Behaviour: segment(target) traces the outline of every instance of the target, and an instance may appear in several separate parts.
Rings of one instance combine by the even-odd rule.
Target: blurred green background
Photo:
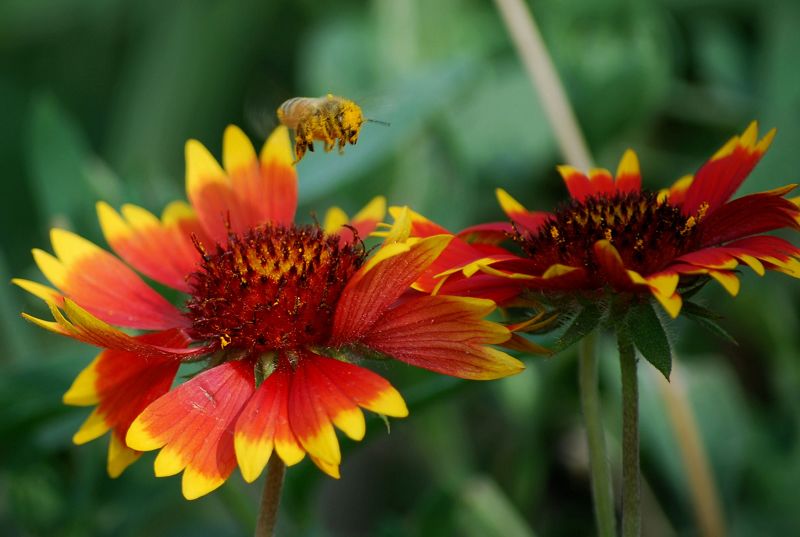
[[[332,92],[358,100],[370,117],[392,122],[389,128],[366,124],[359,144],[344,155],[312,153],[299,165],[302,219],[336,204],[353,213],[373,196],[385,193],[393,204],[408,204],[452,229],[501,217],[492,190],[501,185],[532,209],[547,209],[566,197],[554,167],[561,160],[539,104],[492,2],[476,0],[295,1],[3,0],[0,4],[0,200],[1,280],[17,276],[41,279],[31,262],[30,247],[48,248],[47,229],[63,225],[101,243],[94,202],[136,202],[156,212],[183,193],[183,143],[197,137],[219,156],[223,129],[228,122],[241,125],[259,144],[275,125],[274,110],[286,97]],[[493,383],[464,383],[395,364],[380,369],[406,395],[413,416],[392,423],[390,435],[377,419],[362,444],[341,439],[345,453],[340,482],[326,477],[306,461],[288,471],[279,534],[289,536],[591,536],[594,528],[573,350],[550,360],[529,359],[525,374]],[[795,0],[539,0],[531,3],[598,163],[613,169],[626,146],[639,151],[646,186],[656,189],[692,170],[753,118],[779,130],[774,146],[742,190],[764,190],[798,180],[800,3]],[[246,486],[237,473],[219,491],[192,503],[181,499],[179,478],[154,479],[151,453],[114,481],[104,474],[107,437],[78,448],[69,439],[89,410],[64,407],[59,398],[96,351],[40,331],[19,318],[19,310],[44,314],[42,305],[15,287],[0,285],[0,536],[229,536],[251,534],[260,486]],[[739,340],[738,347],[680,321],[670,329],[733,535],[800,535],[797,489],[800,478],[800,384],[798,282],[772,273],[762,279],[747,273],[736,301],[710,285],[701,296],[725,316],[722,325]],[[698,535],[683,465],[649,367],[642,367],[642,425],[645,535]],[[612,464],[618,472],[618,376],[613,346],[608,343],[601,360],[602,390]]]

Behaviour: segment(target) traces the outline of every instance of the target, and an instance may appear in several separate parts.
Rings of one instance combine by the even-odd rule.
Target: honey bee
[[[296,97],[285,101],[277,110],[278,119],[285,126],[294,130],[295,136],[295,164],[301,160],[307,150],[314,152],[314,140],[325,141],[324,150],[329,153],[338,142],[339,154],[343,153],[346,143],[356,145],[362,124],[366,121],[376,121],[364,118],[361,109],[354,101],[341,97],[328,94],[320,98]]]

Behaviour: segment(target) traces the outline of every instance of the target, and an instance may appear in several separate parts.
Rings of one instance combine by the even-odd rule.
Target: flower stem
[[[267,471],[260,505],[255,537],[272,537],[274,533],[277,517],[286,466],[277,454],[273,454],[270,458],[267,467]]]
[[[592,489],[597,530],[599,537],[616,537],[615,513],[609,463],[606,454],[604,432],[600,411],[600,401],[598,389],[598,383],[597,360],[595,351],[596,343],[596,333],[592,332],[582,339],[580,345],[579,368],[579,385],[589,452]]]
[[[635,349],[631,340],[625,330],[618,329],[618,341],[621,371],[622,393],[622,418],[623,424],[622,441],[623,487],[622,510],[622,537],[639,537],[641,524],[640,505],[639,441],[638,417],[638,390],[637,367]]]

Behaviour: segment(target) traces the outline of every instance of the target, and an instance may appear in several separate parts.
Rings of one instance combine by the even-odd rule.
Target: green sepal
[[[734,337],[716,322],[724,317],[709,309],[692,302],[687,302],[683,304],[682,313],[686,317],[720,338],[738,346],[738,343]]]
[[[634,306],[629,310],[625,320],[628,332],[634,344],[644,358],[655,367],[669,380],[672,366],[672,354],[669,341],[660,318],[653,307],[653,303],[649,301]]]
[[[553,350],[555,352],[559,352],[564,350],[576,343],[591,332],[601,322],[604,313],[596,306],[592,304],[585,304],[573,319],[565,331],[556,341]]]

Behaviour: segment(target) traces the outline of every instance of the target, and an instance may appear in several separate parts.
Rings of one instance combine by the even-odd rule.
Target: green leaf
[[[707,318],[705,319],[721,320],[723,316],[699,304],[689,301],[685,301],[680,312],[688,316]]]
[[[650,301],[636,306],[629,311],[626,320],[627,327],[635,345],[642,355],[669,380],[672,364],[672,356],[669,341],[662,324]]]
[[[738,346],[738,343],[734,337],[717,323],[714,319],[686,313],[686,317],[720,338],[733,344]]]
[[[563,351],[580,340],[591,332],[600,322],[602,318],[602,311],[594,305],[590,304],[585,306],[575,317],[564,333],[556,342],[554,346],[554,351],[557,352]]]

